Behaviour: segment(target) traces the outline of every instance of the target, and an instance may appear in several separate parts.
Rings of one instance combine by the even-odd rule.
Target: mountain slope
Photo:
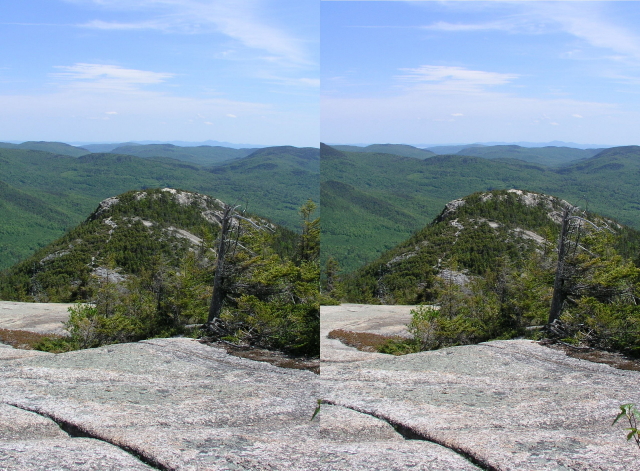
[[[550,146],[544,147],[528,148],[515,145],[498,145],[494,146],[471,147],[463,149],[457,152],[458,155],[463,155],[476,156],[491,159],[515,159],[553,167],[565,165],[577,160],[586,159],[594,156],[603,150],[601,149],[579,149],[567,147],[556,147]]]
[[[36,141],[28,141],[20,144],[0,143],[0,148],[18,149],[37,150],[56,154],[67,155],[74,157],[78,157],[89,153],[91,152],[86,149],[69,145],[65,143],[58,142]]]
[[[344,208],[335,208],[331,201],[333,192],[325,192],[322,197],[323,215],[323,261],[331,256],[337,259],[345,272],[353,270],[365,263],[373,260],[386,250],[398,244],[413,232],[426,224],[435,217],[446,202],[470,193],[496,188],[528,187],[532,180],[542,185],[546,178],[546,169],[519,162],[503,164],[477,157],[457,156],[435,156],[425,160],[384,154],[341,152],[329,146],[321,145],[322,164],[321,173],[321,189],[329,182],[341,182],[377,200],[384,201],[392,207],[385,216],[378,214],[385,221],[369,219],[366,214],[356,220],[344,217]],[[366,228],[360,231],[355,230],[345,234],[345,230],[331,222],[348,220],[350,225]],[[392,220],[395,213],[407,216],[398,221]]]
[[[427,150],[435,153],[441,155],[446,155],[455,154],[461,151],[461,150],[469,148],[484,147],[484,144],[470,144],[466,145],[449,145],[437,146],[425,148]]]
[[[358,267],[369,261],[368,255],[390,249],[392,245],[386,242],[392,240],[401,240],[409,231],[417,229],[414,216],[378,198],[344,183],[333,181],[324,181],[321,188],[322,214],[322,249],[324,253],[326,247],[331,246],[331,256],[339,260],[343,267]],[[352,245],[358,243],[357,248]]]
[[[2,221],[0,228],[0,269],[8,267],[28,256],[45,245],[44,240],[53,240],[69,227],[70,216],[45,200],[30,195],[0,181],[0,213]],[[15,244],[16,240],[20,240],[20,244]]]
[[[205,169],[203,176],[207,181],[198,187],[198,191],[214,194],[217,190],[226,200],[248,204],[249,210],[265,216],[274,222],[297,230],[299,219],[298,210],[309,199],[320,203],[319,175],[320,169],[320,156],[318,148],[298,148],[291,146],[261,148],[248,156]]]
[[[388,251],[375,261],[361,268],[347,278],[345,283],[348,300],[356,302],[375,302],[409,304],[428,301],[435,277],[446,271],[461,280],[483,275],[501,265],[500,259],[505,258],[516,267],[534,252],[553,252],[563,212],[570,205],[564,200],[543,194],[518,190],[495,190],[497,191],[475,193],[464,198],[451,201],[432,222],[393,249]],[[608,225],[616,230],[618,237],[617,247],[621,253],[628,255],[636,254],[640,246],[640,233],[608,220]]]
[[[69,337],[46,342],[39,348],[60,351],[183,334],[187,326],[212,321],[206,329],[207,337],[308,355],[319,355],[319,278],[317,221],[312,219],[313,205],[306,206],[304,237],[247,212],[234,212],[220,200],[201,194],[168,188],[129,192],[103,200],[84,222],[29,258],[0,274],[0,299],[43,302],[63,302],[80,301],[84,303],[73,308],[67,326]],[[223,260],[219,244],[222,238],[225,248]],[[221,226],[229,228],[223,239]]]
[[[82,145],[81,148],[88,150],[91,152],[102,153],[106,153],[110,152],[119,147],[129,146],[133,146],[142,145],[132,142],[128,142],[126,143],[114,143],[92,144]]]
[[[352,152],[383,153],[385,153],[407,157],[412,157],[420,159],[425,159],[436,155],[435,153],[427,149],[421,149],[413,146],[401,144],[374,144],[364,147],[345,145],[337,145],[333,147],[341,151]]]
[[[640,176],[640,147],[635,146],[606,149],[595,156],[563,167],[553,168],[516,160],[494,160],[462,155],[442,155],[423,160],[385,154],[342,152],[329,146],[321,145],[322,161],[321,186],[328,182],[338,182],[349,185],[358,191],[389,204],[397,211],[411,215],[403,224],[396,224],[396,233],[385,231],[376,232],[375,228],[379,221],[368,221],[366,215],[355,223],[360,226],[371,228],[361,235],[356,231],[349,234],[339,233],[330,225],[323,225],[323,259],[332,256],[338,260],[346,273],[360,266],[362,260],[373,261],[384,249],[398,244],[413,232],[433,219],[447,202],[475,192],[497,189],[519,188],[558,196],[630,226],[640,229],[640,187],[636,184]],[[330,200],[332,193],[328,192],[322,202],[324,207],[323,220],[342,219],[341,215],[332,209]],[[393,224],[388,220],[384,224]]]
[[[111,153],[132,155],[145,158],[163,157],[190,162],[205,166],[210,165],[214,165],[226,161],[245,157],[255,151],[255,149],[235,149],[217,146],[182,147],[169,144],[153,144],[143,145],[136,144],[117,147],[107,151]]]
[[[201,251],[204,243],[211,243],[218,234],[219,224],[213,215],[221,213],[223,203],[219,200],[200,194],[167,188],[160,190],[131,191],[102,201],[86,220],[62,237],[37,252],[32,256],[8,270],[2,279],[3,299],[14,299],[22,294],[27,294],[37,301],[68,302],[86,298],[91,280],[109,276],[117,280],[149,270],[161,261],[163,265],[177,269],[188,253]],[[290,251],[295,234],[254,216],[253,221],[261,225],[269,225],[277,234],[278,250]]]

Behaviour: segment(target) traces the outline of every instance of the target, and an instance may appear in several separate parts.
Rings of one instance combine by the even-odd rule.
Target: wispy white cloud
[[[230,100],[217,98],[205,99],[198,97],[179,97],[142,88],[137,90],[104,89],[97,93],[95,89],[62,87],[53,93],[24,95],[0,95],[0,108],[12,110],[11,114],[0,116],[0,128],[5,135],[16,136],[15,140],[99,140],[171,139],[200,140],[224,136],[232,141],[246,142],[247,137],[246,128],[250,127],[254,142],[274,144],[310,145],[313,141],[305,132],[313,120],[306,116],[293,115],[269,103]],[[281,129],[294,130],[299,137],[285,138]],[[117,115],[112,114],[106,110],[117,110]],[[207,118],[193,120],[195,116]],[[243,118],[233,119],[230,115]]]
[[[640,36],[635,29],[630,29],[611,19],[607,12],[607,2],[597,1],[578,1],[544,2],[522,1],[520,2],[500,2],[509,5],[509,12],[495,20],[480,22],[456,22],[440,21],[420,27],[427,30],[450,32],[500,31],[517,34],[539,34],[553,32],[562,32],[584,41],[590,46],[609,50],[615,53],[606,57],[612,60],[634,59],[640,61]],[[581,58],[582,50],[574,50],[563,54],[567,57],[574,55]]]
[[[320,87],[320,79],[314,78],[303,78],[305,77],[298,79],[298,82],[303,85],[311,87],[318,88]]]
[[[142,85],[159,84],[176,75],[171,73],[163,73],[125,68],[113,65],[102,64],[78,63],[71,66],[57,66],[55,67],[63,72],[52,73],[51,76],[57,79],[62,79],[65,84],[85,88],[119,90],[124,91],[137,89]]]
[[[532,5],[534,12],[539,15],[557,23],[565,32],[585,41],[593,47],[611,50],[619,55],[609,56],[619,59],[624,56],[640,59],[640,35],[617,22],[610,20],[603,9],[607,5],[600,5],[588,2],[579,4],[574,4],[566,2],[556,2],[546,5]]]
[[[114,22],[108,22],[100,20],[93,20],[83,24],[76,25],[85,28],[108,30],[130,30],[153,29],[165,29],[166,25],[158,21],[144,21],[132,23]]]
[[[518,28],[513,21],[508,21],[495,21],[483,23],[453,23],[442,21],[420,27],[423,29],[437,31],[456,32],[470,32],[494,30],[505,31],[512,31]]]
[[[118,21],[112,22],[98,19],[78,25],[85,28],[108,30],[132,30],[139,29],[183,33],[188,34],[218,32],[252,49],[265,51],[274,56],[283,64],[298,66],[310,66],[314,63],[306,50],[306,41],[291,34],[282,28],[269,23],[269,9],[263,0],[244,0],[240,1],[228,0],[132,0],[128,1],[118,0],[69,0],[78,3],[89,3],[113,10],[144,11],[152,15],[151,19],[127,22]]]
[[[267,71],[263,70],[258,70],[254,72],[256,77],[263,81],[284,86],[288,88],[291,93],[311,93],[317,96],[318,90],[320,86],[320,78],[300,77],[295,77],[285,76]]]
[[[420,84],[417,88],[455,92],[475,92],[483,89],[489,86],[504,85],[519,77],[517,74],[510,74],[473,70],[455,66],[446,66],[424,65],[417,68],[406,68],[400,69],[404,74],[394,77],[399,81],[407,83]]]

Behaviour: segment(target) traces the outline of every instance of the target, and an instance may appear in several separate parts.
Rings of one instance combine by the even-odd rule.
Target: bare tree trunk
[[[558,259],[555,276],[553,295],[548,321],[549,324],[559,318],[562,312],[563,305],[567,296],[564,287],[565,278],[564,267],[565,256],[566,254],[565,247],[569,226],[569,221],[570,209],[566,208],[563,214],[562,227],[558,243]]]
[[[216,267],[214,276],[213,291],[208,317],[207,323],[211,323],[214,319],[219,317],[224,299],[225,295],[223,288],[224,263],[225,259],[228,233],[234,209],[233,206],[225,205],[223,215],[221,219],[221,230],[218,250]]]

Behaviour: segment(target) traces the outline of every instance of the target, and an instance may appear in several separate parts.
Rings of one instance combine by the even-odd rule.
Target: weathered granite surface
[[[48,471],[65,469],[86,470],[146,470],[153,469],[123,450],[101,441],[89,438],[72,438],[53,421],[40,415],[0,403],[0,469],[5,470],[24,469]]]
[[[0,403],[9,407],[32,411],[71,426],[75,431],[133,452],[158,469],[265,469],[328,470],[373,469],[472,470],[477,468],[459,455],[441,446],[422,441],[405,440],[383,421],[340,407],[323,406],[317,418],[310,421],[318,400],[327,394],[317,375],[307,371],[277,368],[268,364],[230,356],[225,351],[207,346],[190,339],[159,339],[55,355],[45,355],[0,362]],[[74,465],[82,438],[52,438],[67,443],[66,448],[57,448],[67,464],[53,469],[85,469]],[[9,463],[7,469],[32,470],[31,463],[25,465],[18,459],[13,442],[0,442],[0,463]],[[34,456],[51,453],[51,438],[34,432],[29,452]],[[116,469],[120,463],[105,454],[104,469]],[[87,460],[92,456],[88,447]]]
[[[32,350],[15,349],[9,345],[4,344],[0,343],[0,365],[3,360],[13,360],[21,358],[29,358],[27,357],[54,355],[50,353]]]
[[[620,403],[640,402],[640,372],[617,370],[608,366],[566,357],[564,353],[524,340],[494,342],[397,357],[358,351],[325,338],[329,330],[336,328],[382,333],[402,330],[410,307],[399,313],[395,307],[373,307],[349,305],[322,311],[322,375],[287,369],[236,357],[189,339],[159,339],[55,355],[0,347],[0,470],[148,469],[215,470],[293,469],[298,470],[630,470],[639,468],[640,452],[625,440],[623,425],[610,426]],[[319,398],[325,400],[316,419],[310,420]]]
[[[338,362],[359,361],[379,357],[387,357],[387,355],[367,352],[361,352],[356,349],[345,345],[337,339],[329,339],[327,336],[330,331],[337,329],[359,332],[367,332],[381,335],[411,337],[405,326],[411,321],[411,310],[416,306],[408,306],[396,305],[392,306],[382,305],[344,304],[337,306],[321,306],[321,361],[325,363],[330,362]]]
[[[619,370],[606,365],[570,358],[563,353],[526,340],[500,341],[396,357],[358,352],[358,359],[348,355],[343,362],[332,350],[332,343],[322,337],[321,376],[328,386],[324,398],[328,402],[401,424],[419,435],[468,454],[489,469],[512,470],[638,470],[640,454],[634,444],[626,441],[622,425],[611,426],[620,404],[631,402],[640,403],[640,372]],[[337,329],[348,323],[348,306],[322,311],[323,332],[328,324]]]
[[[7,301],[0,301],[0,328],[4,329],[21,330],[46,334],[52,334],[65,335],[66,332],[63,328],[63,323],[67,321],[69,317],[68,308],[74,304],[56,303],[31,303]]]

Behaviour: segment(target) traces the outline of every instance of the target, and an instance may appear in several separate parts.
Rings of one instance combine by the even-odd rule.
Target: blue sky
[[[174,140],[195,141],[212,140],[269,145],[317,146],[319,139],[319,2],[314,0],[28,0],[23,2],[4,2],[0,22],[0,109],[0,141],[51,140],[67,142],[119,142],[131,140]]]
[[[587,144],[624,145],[640,143],[640,2],[562,2],[392,1],[324,1],[321,5],[321,140],[333,143],[387,143],[432,144],[486,142],[545,142],[557,140]]]

